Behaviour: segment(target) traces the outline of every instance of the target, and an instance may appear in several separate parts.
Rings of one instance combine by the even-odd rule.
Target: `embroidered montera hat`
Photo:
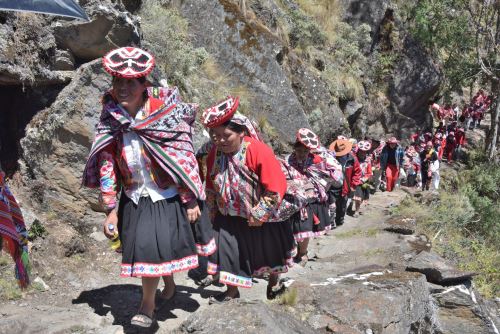
[[[219,102],[215,105],[205,110],[202,115],[202,122],[205,127],[210,128],[216,127],[228,121],[232,118],[236,111],[238,107],[239,103],[239,97],[228,96],[225,100]]]
[[[368,141],[360,141],[357,145],[359,150],[365,151],[369,151],[371,148],[371,143]]]
[[[152,71],[155,64],[154,57],[148,52],[139,48],[133,47],[122,47],[111,51],[102,58],[104,69],[110,74],[117,77],[130,78],[138,78],[147,76]]]
[[[319,137],[311,130],[306,128],[301,128],[297,131],[296,136],[296,138],[298,142],[299,142],[309,149],[317,149],[320,145]]]

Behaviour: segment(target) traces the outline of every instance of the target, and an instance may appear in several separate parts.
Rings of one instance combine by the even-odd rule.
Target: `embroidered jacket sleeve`
[[[251,210],[252,215],[257,221],[265,222],[270,218],[280,205],[285,193],[287,185],[285,176],[281,169],[281,167],[272,150],[268,146],[261,142],[245,137],[245,140],[252,142],[248,147],[246,157],[246,166],[258,176],[260,183],[264,189],[259,202]]]
[[[117,195],[121,188],[117,175],[119,174],[119,169],[113,154],[113,150],[114,146],[110,145],[99,153],[98,160],[99,167],[100,187],[101,194],[100,195],[100,200],[105,210],[113,210],[117,205]]]

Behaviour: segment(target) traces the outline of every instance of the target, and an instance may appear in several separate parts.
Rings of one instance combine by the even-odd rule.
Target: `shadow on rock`
[[[130,320],[137,312],[139,308],[142,295],[142,290],[140,285],[128,284],[119,284],[82,292],[76,299],[72,300],[72,304],[87,304],[94,309],[95,313],[103,317],[107,317],[110,312],[113,318],[113,325],[118,325],[123,326],[124,333],[156,333],[159,329],[158,322],[161,322],[178,317],[171,312],[176,309],[181,309],[187,312],[195,312],[201,305],[194,299],[190,297],[194,294],[198,294],[204,299],[218,292],[214,290],[196,289],[180,285],[177,285],[177,292],[175,297],[172,301],[165,304],[155,311],[155,322],[151,328],[147,329],[141,329],[130,324]],[[157,296],[160,292],[158,289]]]

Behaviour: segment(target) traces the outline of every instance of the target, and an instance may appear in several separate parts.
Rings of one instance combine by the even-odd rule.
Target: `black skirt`
[[[198,255],[208,256],[214,253],[216,248],[213,230],[211,226],[207,210],[203,201],[198,201],[202,215],[196,223],[190,224],[187,219],[187,214],[178,196],[153,203],[150,197],[141,197],[137,206],[123,193],[120,200],[118,215],[118,228],[123,252],[122,256],[121,277],[157,277],[171,275],[176,272],[192,269],[198,267]]]
[[[292,265],[296,250],[291,224],[287,221],[283,222],[269,222],[257,227],[250,227],[247,220],[241,217],[233,216],[223,216],[219,211],[214,220],[214,227],[217,243],[217,251],[211,256],[207,271],[211,274],[219,274],[219,280],[222,284],[248,288],[252,287],[252,276],[260,276],[266,273],[282,273],[288,271],[288,267]]]
[[[302,220],[300,212],[298,212],[291,217],[290,220],[292,224],[294,237],[297,242],[300,242],[308,238],[320,236],[324,234],[331,229],[330,219],[328,210],[329,206],[328,203],[320,203],[317,202],[309,204],[306,208],[307,212],[307,219]]]

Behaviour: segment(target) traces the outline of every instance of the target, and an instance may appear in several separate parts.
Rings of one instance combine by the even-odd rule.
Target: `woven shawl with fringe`
[[[197,109],[197,105],[193,104],[181,103],[177,88],[148,87],[148,94],[153,97],[161,99],[164,103],[157,111],[151,114],[143,120],[139,121],[132,125],[122,109],[114,102],[109,93],[104,96],[101,117],[96,129],[96,136],[93,144],[84,170],[82,184],[88,188],[99,188],[99,178],[98,153],[113,142],[116,137],[127,131],[134,131],[141,139],[150,156],[165,172],[169,174],[176,184],[187,187],[199,199],[205,200],[205,194],[192,144],[192,125],[195,119]]]
[[[4,173],[0,171],[0,248],[6,250],[12,257],[15,263],[15,276],[21,288],[26,288],[30,282],[29,276],[30,272],[30,266],[28,252],[28,244],[27,233],[22,213],[16,200],[4,181]]]

